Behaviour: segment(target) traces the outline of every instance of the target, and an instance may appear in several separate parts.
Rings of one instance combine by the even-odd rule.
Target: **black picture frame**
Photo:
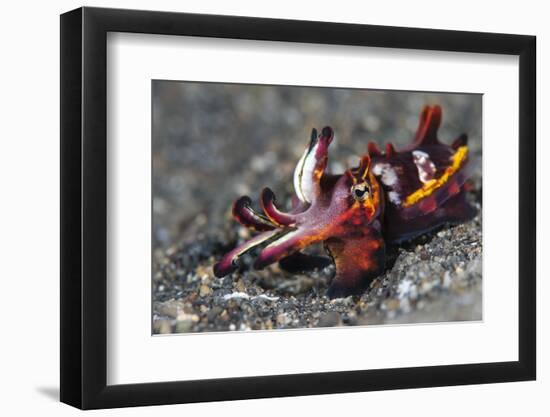
[[[532,380],[536,378],[536,103],[536,38],[532,36],[273,19],[96,8],[84,7],[61,15],[61,309],[61,401],[79,408],[86,409],[290,396]],[[516,55],[519,59],[519,307],[519,361],[506,362],[265,376],[107,386],[107,315],[106,310],[107,288],[107,173],[106,48],[107,32],[121,32],[327,44]]]

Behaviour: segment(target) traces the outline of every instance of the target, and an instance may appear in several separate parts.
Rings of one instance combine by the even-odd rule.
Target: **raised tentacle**
[[[334,136],[333,128],[327,127],[323,128],[322,132],[318,137],[316,129],[312,130],[310,141],[308,146],[297,165],[294,172],[294,186],[296,194],[301,201],[306,203],[310,203],[320,194],[320,180],[325,170],[328,160],[328,148]]]
[[[262,209],[269,220],[279,226],[291,226],[296,223],[296,219],[294,215],[282,212],[275,205],[275,196],[272,190],[266,187],[262,190],[260,198],[260,202]]]
[[[235,219],[244,226],[257,231],[264,231],[276,229],[277,225],[267,218],[253,210],[251,206],[251,199],[247,196],[243,196],[234,202],[232,212]]]

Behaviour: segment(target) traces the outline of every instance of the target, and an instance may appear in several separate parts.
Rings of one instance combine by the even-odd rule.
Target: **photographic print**
[[[234,16],[83,7],[62,14],[60,31],[61,107],[60,192],[60,401],[82,409],[221,401],[536,380],[536,37],[525,35]],[[337,361],[326,361],[326,352],[346,350]],[[410,340],[406,356],[398,340]]]
[[[154,334],[269,330],[482,320],[482,94],[271,85],[152,80],[152,330]]]

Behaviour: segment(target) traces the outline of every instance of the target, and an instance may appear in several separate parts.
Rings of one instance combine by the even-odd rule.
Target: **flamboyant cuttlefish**
[[[336,273],[326,294],[331,298],[342,297],[362,292],[372,280],[384,271],[386,263],[386,247],[418,236],[446,223],[455,224],[471,218],[475,211],[466,200],[465,183],[468,177],[468,157],[467,136],[463,133],[449,146],[441,143],[436,135],[443,115],[439,106],[426,106],[421,112],[419,125],[413,143],[398,151],[389,143],[382,152],[373,142],[368,142],[367,153],[361,158],[359,166],[337,175],[326,172],[329,146],[335,134],[330,127],[323,128],[320,134],[313,128],[309,144],[294,171],[294,187],[296,195],[293,209],[287,213],[276,208],[274,193],[267,187],[261,192],[260,201],[263,215],[251,209],[251,199],[244,195],[233,204],[233,215],[239,223],[260,233],[229,252],[213,267],[216,277],[222,277],[237,269],[237,258],[258,245],[267,244],[259,254],[253,267],[259,269],[290,256],[306,257],[298,252],[312,244],[321,242],[334,262]]]

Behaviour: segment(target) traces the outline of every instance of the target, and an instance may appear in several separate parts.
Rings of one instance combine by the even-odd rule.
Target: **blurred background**
[[[420,111],[425,104],[440,104],[443,109],[443,122],[440,131],[440,139],[447,144],[464,132],[469,135],[472,153],[481,153],[481,94],[450,94],[284,86],[273,86],[165,81],[154,81],[152,86],[153,104],[153,227],[155,248],[164,248],[185,239],[194,239],[198,229],[206,231],[219,227],[226,220],[224,214],[239,195],[248,194],[256,202],[261,188],[268,186],[274,190],[281,204],[291,195],[293,170],[308,143],[311,130],[329,125],[335,129],[337,139],[331,144],[329,167],[336,174],[357,163],[360,155],[366,152],[366,144],[370,139],[380,144],[391,142],[397,145],[410,143],[416,130]]]

